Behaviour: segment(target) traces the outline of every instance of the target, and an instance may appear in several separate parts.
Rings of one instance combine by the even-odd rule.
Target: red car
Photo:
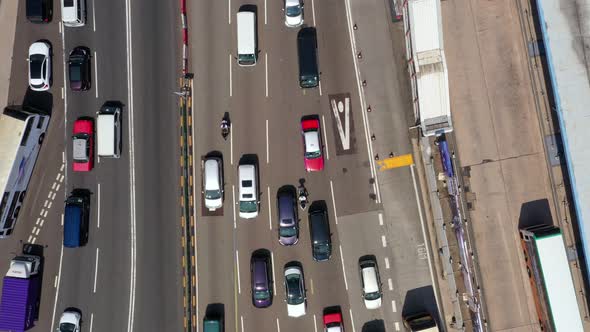
[[[324,332],[344,332],[344,329],[342,320],[342,316],[341,312],[334,312],[330,313],[324,313],[323,319],[324,325]]]
[[[74,122],[73,131],[73,171],[87,172],[92,170],[94,163],[94,125],[92,120],[86,119],[79,119]]]
[[[318,118],[303,117],[301,121],[301,127],[303,139],[305,168],[307,172],[316,171],[321,171],[324,167],[324,161],[320,131],[320,122]]]

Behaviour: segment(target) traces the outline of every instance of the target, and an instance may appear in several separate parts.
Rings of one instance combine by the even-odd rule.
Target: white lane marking
[[[97,53],[95,50],[94,55],[94,64],[95,70],[94,74],[95,82],[95,95],[97,99],[98,97],[98,78],[97,61]]]
[[[54,288],[58,287],[57,286],[58,279],[56,274],[56,276],[54,278]]]
[[[384,258],[385,262],[386,269],[389,269],[390,268],[389,259],[390,258],[386,257]]]
[[[270,192],[270,188],[268,185],[267,190],[268,196],[267,194],[268,200],[268,204],[269,222],[269,227],[272,232],[272,218],[271,203]]]
[[[36,223],[36,225],[39,225],[42,219],[41,218],[37,218]]]
[[[277,332],[280,332],[280,327],[279,320],[280,319],[276,318]]]
[[[92,0],[92,9],[93,25],[93,31],[96,32],[96,26],[95,9],[95,0]]]
[[[331,179],[330,181],[330,186],[332,199],[334,214],[335,223],[338,224],[338,218],[336,208],[334,192],[333,187],[333,183]]]
[[[315,332],[318,332],[317,325],[316,315],[314,313],[313,317],[314,323],[314,328]]]
[[[390,291],[394,290],[393,289],[393,285],[392,280],[391,278],[388,278],[388,286]]]
[[[35,226],[34,225],[32,232],[33,233],[35,233],[37,231],[37,227]]]
[[[326,130],[325,118],[322,114],[322,130],[324,138],[324,144],[326,152],[326,157],[328,161],[329,159],[329,153],[327,137]]]
[[[415,168],[415,164],[411,164],[410,167],[413,182],[415,193],[415,197],[417,204],[418,211],[421,224],[422,235],[424,240],[424,243],[427,244],[428,242],[426,233],[425,224],[423,217],[421,205],[417,185],[414,168]],[[429,244],[425,246],[427,253],[428,263],[431,280],[432,284],[435,284],[434,274],[432,270],[432,266],[430,250]],[[437,292],[434,292],[436,301],[438,305],[440,305],[440,301],[438,297]]]
[[[266,26],[267,23],[267,0],[264,0],[264,20]]]
[[[61,274],[63,257],[63,244],[61,247],[59,264],[58,275],[55,277],[57,278],[56,285],[56,291],[54,301],[53,311],[52,315],[51,328],[53,328],[55,321],[55,316],[56,310],[59,294],[60,282],[61,278]]]
[[[68,137],[67,125],[68,113],[67,92],[66,88],[67,84],[66,73],[66,66],[64,64],[63,69],[63,73],[64,101],[64,137]],[[61,29],[63,21],[62,23],[61,20],[59,24],[61,33],[62,51],[62,58],[63,64],[67,63],[66,62],[65,39],[65,29]],[[62,163],[66,165],[66,160],[65,149],[62,153]],[[59,178],[59,173],[58,176]]]
[[[231,24],[231,0],[228,0],[228,24],[232,25]]]
[[[241,284],[240,277],[239,260],[239,253],[237,249],[236,252],[236,268],[238,276],[238,289],[240,295],[241,293]]]
[[[130,274],[128,321],[127,332],[133,332],[134,326],[134,320],[136,273],[136,216],[135,193],[135,170],[134,141],[134,122],[133,75],[133,58],[132,45],[133,47],[131,28],[132,24],[131,5],[131,0],[125,0],[126,6],[126,45],[127,65],[128,103],[129,143],[130,183]]]
[[[57,184],[56,191],[59,191],[61,184]]]
[[[53,182],[52,186],[52,190],[55,190],[55,188],[57,184],[56,182]]]
[[[397,308],[395,300],[392,300],[392,310],[394,313],[397,312]]]
[[[269,93],[268,94],[269,89],[268,80],[268,55],[269,54],[265,53],[265,96],[268,97]],[[266,0],[265,1],[266,3]]]
[[[91,313],[90,326],[89,331],[92,332],[93,330],[93,313]]]
[[[274,254],[275,253],[271,252],[271,262],[272,266],[273,280],[273,290],[275,297],[276,295],[276,278],[275,269]]]
[[[232,90],[233,85],[232,80],[232,64],[233,60],[232,58],[232,54],[229,54],[229,96],[232,97],[233,93],[233,88]]]
[[[399,322],[395,322],[394,325],[395,323],[395,329],[396,331],[400,331],[400,326]]]
[[[234,228],[235,230],[237,226],[236,223],[236,212],[235,208],[236,204],[235,195],[235,187],[236,186],[232,185],[232,197],[233,203],[232,207],[233,213],[233,222]]]
[[[36,236],[38,236],[41,229],[40,227],[38,228],[37,229],[35,233]]]
[[[64,87],[62,87],[60,88],[61,92],[61,99],[64,99],[64,95],[65,91],[64,93]]]
[[[58,25],[58,29],[60,34],[62,34],[63,31],[62,26],[62,22],[60,21]]]
[[[45,220],[43,218],[40,223],[40,227],[42,227],[44,223]]]
[[[379,225],[382,226],[383,226],[383,214],[381,213],[378,214],[379,221]]]
[[[322,96],[322,90],[321,81],[321,77],[318,83],[319,93],[320,96]]]
[[[312,0],[312,11],[313,21],[313,25],[316,26],[316,22],[315,7],[314,0]]]
[[[269,161],[269,133],[268,118],[266,121],[266,162],[268,165]]]
[[[98,185],[97,192],[98,190],[97,197],[97,228],[100,228],[100,213],[101,207],[100,203],[101,191],[101,187],[100,183],[96,184]]]
[[[313,280],[314,279],[310,278],[310,288],[312,296],[314,293]]]
[[[351,321],[351,325],[353,330],[353,332],[357,331],[355,329],[354,319],[353,316],[352,309],[349,309],[350,317]]]
[[[93,289],[93,293],[96,293],[97,277],[98,270],[99,252],[99,248],[96,248],[96,254],[95,265],[94,282]]]
[[[62,165],[60,167],[60,172],[62,172],[64,170],[65,166],[64,164],[65,162],[64,152],[62,152]]]
[[[233,165],[233,133],[235,129],[235,127],[232,123],[230,133],[230,164]],[[193,145],[194,147],[194,144]]]
[[[351,42],[351,54],[353,58],[353,63],[354,65],[358,91],[361,105],[361,113],[363,121],[365,136],[365,140],[368,148],[367,151],[370,164],[371,176],[375,181],[373,183],[373,188],[376,194],[376,199],[377,203],[381,203],[380,191],[377,174],[376,173],[375,162],[373,156],[373,149],[371,141],[369,139],[369,127],[367,115],[365,111],[366,107],[366,103],[362,88],[361,87],[361,82],[359,69],[355,52],[356,48],[356,42],[352,30],[352,16],[350,6],[350,0],[345,0],[345,5],[348,24],[347,25],[349,34],[349,38]]]
[[[33,245],[36,241],[36,237],[33,237],[31,241],[31,242]]]
[[[382,235],[381,238],[382,242],[382,246],[385,247],[387,246],[387,241],[385,235]]]
[[[244,329],[243,316],[240,316],[241,326],[241,332],[244,332]]]
[[[43,212],[43,217],[46,218],[48,213],[48,212],[46,209],[44,213]]]
[[[346,273],[343,256],[343,251],[341,245],[339,245],[339,249],[340,253],[342,267],[344,280],[345,282],[345,286],[346,290],[348,290],[348,286],[347,282]]]
[[[61,226],[63,226],[64,222],[64,215],[62,212],[61,217]]]
[[[101,160],[100,156],[97,156],[97,163],[100,164],[100,158]]]
[[[47,207],[48,211],[51,207],[52,206],[52,202],[49,202]]]
[[[32,235],[29,235],[28,240],[27,238],[27,242],[29,242],[30,243],[32,239]]]

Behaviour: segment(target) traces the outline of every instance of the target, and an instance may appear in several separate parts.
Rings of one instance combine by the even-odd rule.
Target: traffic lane
[[[178,79],[180,71],[179,9],[177,1],[171,5],[167,2],[153,1],[149,3],[131,2],[132,55],[134,131],[135,149],[136,247],[136,270],[134,323],[134,330],[169,330],[180,331],[183,327],[182,251],[181,244],[179,189],[180,169],[178,97],[171,92],[178,90]]]
[[[383,244],[381,236],[382,228],[379,224],[378,217],[378,212],[368,212],[339,218],[339,234],[342,241],[342,249],[344,272],[347,278],[350,307],[356,328],[360,330],[365,323],[376,320],[383,320],[388,330],[395,330],[397,321],[400,326],[402,304],[395,274],[395,270],[406,267],[396,263],[397,256],[395,252],[391,253]],[[358,263],[360,256],[374,255],[378,265],[382,289],[382,306],[378,309],[370,310],[365,307],[362,297],[360,274]]]
[[[198,305],[197,324],[201,326],[206,313],[217,312],[216,304],[221,304],[226,326],[229,329],[237,323],[235,319],[237,292],[237,277],[235,267],[234,231],[232,221],[227,217],[197,217],[196,234],[197,258],[196,256],[197,272],[196,280],[198,284],[197,289]],[[231,202],[228,207],[231,208]]]

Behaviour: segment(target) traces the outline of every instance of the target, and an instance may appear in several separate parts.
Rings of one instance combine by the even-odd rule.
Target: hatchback
[[[303,5],[302,0],[285,0],[284,2],[285,22],[286,27],[297,27],[303,25]]]
[[[67,310],[63,312],[59,321],[59,325],[58,332],[80,332],[81,314],[76,311]]]
[[[90,76],[91,71],[90,58],[90,52],[88,48],[82,46],[78,46],[71,51],[69,55],[68,66],[70,85],[71,90],[76,91],[85,91],[90,89],[91,85],[91,80]]]
[[[284,269],[285,287],[288,316],[293,317],[300,317],[306,314],[306,293],[303,272],[300,266],[296,265],[291,265],[287,264]]]
[[[377,309],[381,307],[382,299],[381,283],[377,263],[373,257],[366,256],[359,259],[359,265],[363,300],[367,309]]]
[[[264,308],[269,307],[272,303],[273,291],[272,293],[271,261],[268,255],[259,250],[253,253],[251,259],[251,277],[252,299],[253,305],[258,308]]]
[[[320,131],[320,122],[317,116],[313,117],[306,116],[301,119],[301,131],[303,139],[304,155],[304,162],[306,171],[310,172],[313,171],[321,171],[324,167],[324,161]]]
[[[44,42],[34,42],[29,49],[29,56],[28,60],[29,64],[29,85],[32,90],[37,91],[46,91],[50,88],[51,70],[51,49],[50,45]]]
[[[299,238],[299,225],[297,208],[295,194],[293,190],[280,190],[277,195],[277,206],[279,226],[278,228],[279,240],[279,244],[288,246],[297,244]]]
[[[73,131],[73,171],[87,172],[93,170],[94,156],[94,125],[92,120],[79,118],[74,122]]]
[[[223,201],[223,181],[222,162],[220,158],[214,157],[207,157],[204,163],[204,171],[203,178],[204,186],[205,206],[208,210],[213,211],[222,207]]]

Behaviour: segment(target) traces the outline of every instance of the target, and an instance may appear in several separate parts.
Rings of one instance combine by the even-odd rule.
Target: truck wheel
[[[38,140],[38,144],[41,145],[42,145],[43,141],[44,141],[45,133],[43,133],[39,136]]]

